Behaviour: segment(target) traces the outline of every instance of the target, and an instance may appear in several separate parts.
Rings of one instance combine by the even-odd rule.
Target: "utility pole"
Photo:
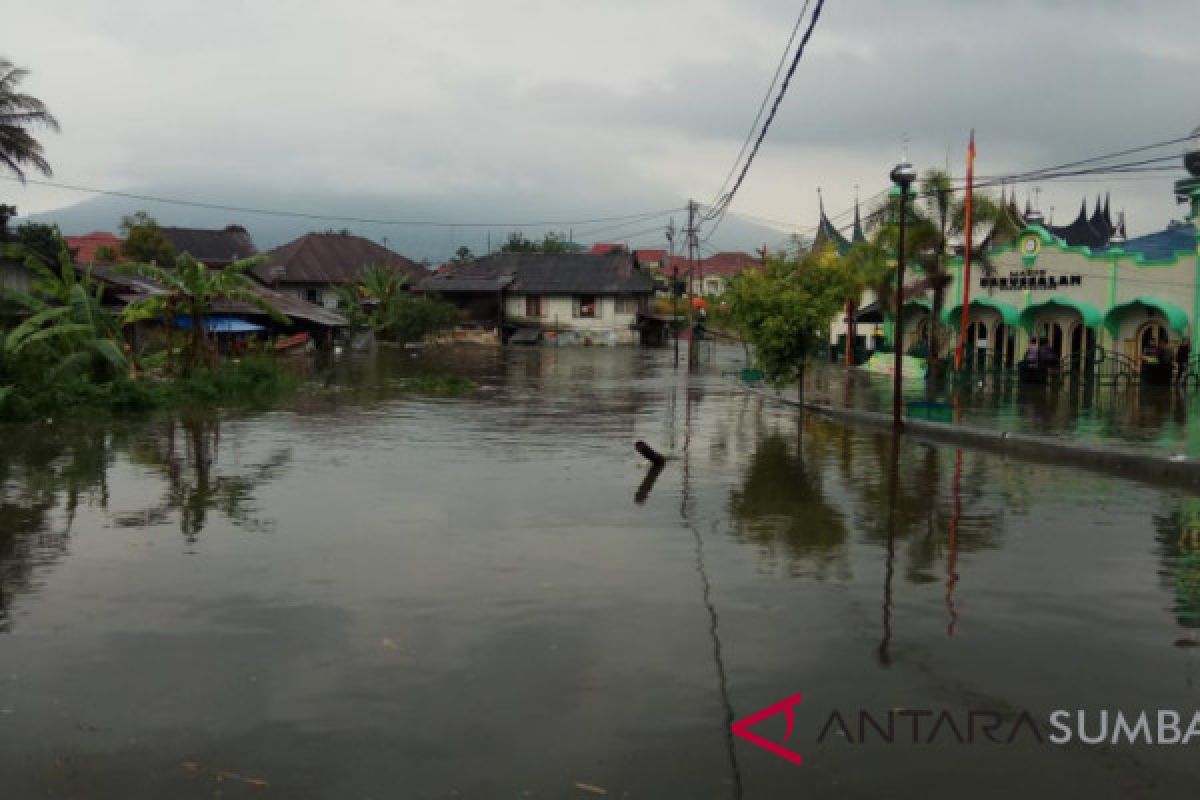
[[[675,248],[676,228],[673,216],[669,222],[665,234],[668,245],[667,263],[670,267],[670,288],[669,292],[671,320],[670,325],[674,341],[674,366],[678,368],[679,358],[679,332],[675,324],[677,304],[680,296],[678,285],[678,264],[674,261]]]
[[[696,268],[697,235],[696,222],[697,203],[693,200],[689,200],[688,207],[688,224],[686,229],[688,252],[688,301],[687,314],[689,330],[689,346],[688,359],[689,367],[694,364],[698,354],[695,341],[696,333],[692,317],[694,309],[694,276]]]

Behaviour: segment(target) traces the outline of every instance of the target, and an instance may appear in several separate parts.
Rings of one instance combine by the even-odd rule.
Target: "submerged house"
[[[332,309],[338,305],[336,289],[356,282],[364,268],[372,266],[386,267],[406,277],[410,286],[415,286],[430,273],[414,261],[366,238],[347,233],[310,233],[270,251],[265,262],[253,268],[253,275],[263,284],[283,294],[289,294],[306,302]]]
[[[524,338],[535,332],[547,339],[568,338],[597,343],[638,343],[640,314],[649,311],[656,286],[652,277],[637,266],[634,255],[624,249],[615,249],[603,254],[581,253],[509,253],[492,255],[427,278],[420,283],[421,291],[436,294],[460,307],[466,320],[495,331],[499,340],[507,341],[511,334],[522,328]]]

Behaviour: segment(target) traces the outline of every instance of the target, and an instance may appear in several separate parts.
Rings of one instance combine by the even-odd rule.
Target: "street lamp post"
[[[916,172],[911,163],[904,161],[894,167],[890,174],[890,178],[900,191],[898,240],[897,245],[896,294],[896,309],[893,347],[894,351],[893,416],[894,430],[899,431],[903,428],[902,413],[903,346],[903,330],[905,249],[906,207],[910,188],[916,177]]]

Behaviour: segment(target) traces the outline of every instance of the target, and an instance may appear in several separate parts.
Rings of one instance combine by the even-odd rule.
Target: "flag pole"
[[[963,290],[959,336],[955,353],[955,370],[961,372],[963,359],[965,339],[967,332],[969,312],[971,258],[972,254],[973,200],[974,164],[976,152],[975,147],[974,132],[972,128],[968,150],[964,228],[965,237],[964,264],[962,276]]]

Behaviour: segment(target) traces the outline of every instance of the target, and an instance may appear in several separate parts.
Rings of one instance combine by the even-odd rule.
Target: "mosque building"
[[[1012,197],[1003,203],[1018,231],[1011,241],[985,240],[987,257],[971,267],[966,343],[972,366],[1014,367],[1033,339],[1049,344],[1061,359],[1081,358],[1089,349],[1117,354],[1135,364],[1165,341],[1173,350],[1185,338],[1194,337],[1200,317],[1200,254],[1197,227],[1200,222],[1200,127],[1193,134],[1183,160],[1188,175],[1174,182],[1175,199],[1188,207],[1184,221],[1173,221],[1160,231],[1126,240],[1123,213],[1114,221],[1108,197],[1098,198],[1090,214],[1085,201],[1074,221],[1062,226],[1049,225],[1035,208],[1019,211]],[[933,314],[930,293],[922,286],[919,271],[914,285],[906,286],[903,340],[906,352],[926,341]],[[891,319],[865,297],[856,318],[859,345],[871,348],[873,335],[892,339]],[[953,281],[946,290],[942,326],[956,332],[961,324],[964,268],[961,256],[947,262]],[[841,249],[848,244],[830,223],[822,210],[818,235]],[[845,338],[845,319],[839,319],[832,332],[835,342]],[[943,356],[952,351],[957,335],[942,337]],[[861,236],[856,214],[856,236]]]

